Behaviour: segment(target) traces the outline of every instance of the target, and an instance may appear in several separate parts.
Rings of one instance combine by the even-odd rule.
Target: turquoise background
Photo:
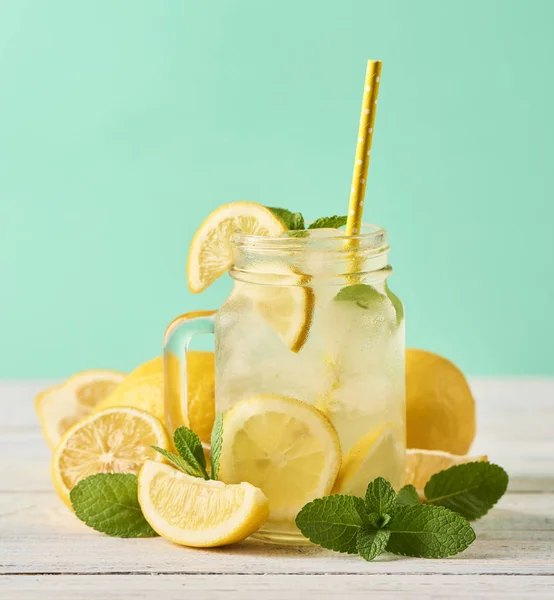
[[[379,57],[384,63],[365,216],[390,230],[392,286],[408,306],[408,344],[435,350],[453,359],[470,375],[554,375],[552,307],[554,303],[554,118],[553,113],[554,2],[545,0],[386,1],[270,1],[6,0],[0,4],[0,377],[60,377],[85,368],[110,367],[127,370],[159,352],[164,327],[173,316],[190,309],[218,307],[230,285],[222,280],[201,296],[191,296],[186,289],[185,264],[190,237],[207,213],[222,203],[244,198],[303,211],[308,218],[346,212],[366,59]]]

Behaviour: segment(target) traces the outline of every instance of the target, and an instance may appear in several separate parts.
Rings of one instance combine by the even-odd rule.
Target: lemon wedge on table
[[[48,444],[52,450],[56,447],[65,432],[78,421],[92,412],[101,400],[110,394],[125,377],[124,373],[118,371],[98,369],[79,372],[72,376],[62,383],[48,388],[37,395],[35,399],[35,408],[39,418],[43,434]]]
[[[338,437],[332,425],[322,413],[312,406],[294,399],[278,396],[267,395],[254,397],[237,404],[225,414],[223,423],[224,439],[220,459],[219,478],[226,483],[238,483],[246,481],[261,489],[268,499],[270,507],[270,519],[277,521],[294,519],[299,511],[307,502],[329,493],[339,470],[341,457]]]
[[[160,461],[164,458],[150,446],[155,445],[168,450],[169,443],[165,429],[158,419],[146,412],[128,407],[119,407],[105,410],[87,417],[76,424],[65,433],[52,458],[52,475],[55,488],[62,501],[71,506],[69,493],[77,482],[95,473],[137,473],[146,459]]]
[[[248,483],[241,483],[237,485],[226,485],[218,481],[205,480],[190,476],[168,465],[147,461],[141,469],[138,478],[138,496],[142,511],[149,524],[158,534],[178,544],[196,547],[214,547],[233,543],[244,539],[259,529],[265,521],[269,512],[267,499],[261,491]]]
[[[408,449],[406,452],[406,478],[405,483],[413,485],[421,493],[432,475],[455,465],[471,462],[483,461],[487,461],[488,457],[485,455],[467,456],[469,455],[456,455],[446,452],[434,450],[418,449]]]
[[[349,494],[364,497],[368,483],[379,477],[383,477],[390,481],[395,489],[399,489],[403,484],[403,463],[404,459],[403,448],[399,449],[396,431],[392,425],[386,424],[372,430],[355,444],[345,456],[333,490],[334,493]]]
[[[238,233],[261,236],[280,236],[288,229],[283,221],[267,208],[257,203],[245,201],[240,201],[222,205],[212,212],[199,227],[192,240],[189,250],[187,268],[189,289],[193,293],[200,293],[208,287],[232,266],[233,256],[231,241],[233,235]]]
[[[172,411],[172,423],[182,424],[194,430],[205,444],[209,442],[215,415],[215,369],[213,352],[189,351],[187,355],[187,386],[188,406],[182,406],[180,389],[181,385],[180,363],[176,356],[169,355],[167,363],[167,385],[168,409]],[[114,407],[128,406],[149,412],[165,424],[164,391],[164,367],[162,357],[158,357],[141,365],[131,372],[112,393],[96,406],[96,411]]]

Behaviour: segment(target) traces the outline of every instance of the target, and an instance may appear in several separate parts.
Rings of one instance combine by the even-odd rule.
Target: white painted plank
[[[554,494],[507,494],[490,514],[474,524],[478,540],[465,552],[451,559],[439,560],[412,559],[385,556],[370,564],[359,558],[326,551],[316,547],[286,548],[265,545],[252,540],[232,547],[210,550],[201,550],[179,547],[161,539],[115,539],[95,532],[84,525],[52,494],[0,494],[0,573],[168,573],[353,573],[377,573],[388,574],[415,573],[470,574],[503,572],[514,574],[554,574]]]
[[[447,598],[486,598],[490,599],[553,598],[553,577],[536,576],[528,577],[493,575],[472,576],[438,575],[431,577],[424,575],[405,575],[395,578],[378,574],[366,574],[361,576],[297,575],[217,575],[193,575],[138,576],[134,575],[102,576],[83,575],[7,577],[0,578],[0,595],[4,598],[16,598],[20,600],[72,600],[83,597],[89,600],[103,600],[116,597],[120,600],[142,600],[158,597],[168,600],[182,600],[189,597],[199,600],[277,600],[313,598],[335,600],[342,595],[347,599],[370,598],[407,599],[420,598],[443,600]]]

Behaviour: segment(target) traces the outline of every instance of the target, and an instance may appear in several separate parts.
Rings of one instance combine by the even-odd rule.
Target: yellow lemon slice
[[[169,355],[166,365],[167,371],[166,376],[168,407],[172,414],[172,423],[186,426],[194,430],[203,442],[209,443],[215,415],[215,391],[214,352],[188,351],[187,356],[187,391],[188,401],[187,406],[183,406],[181,400],[181,373],[179,360],[175,355]],[[97,405],[96,411],[113,407],[128,406],[149,412],[165,424],[164,393],[164,367],[162,357],[158,357],[141,365],[131,372],[112,393]]]
[[[228,485],[218,481],[208,481],[188,475],[168,465],[147,461],[141,469],[138,478],[138,496],[143,514],[153,529],[162,536],[178,544],[196,547],[212,547],[230,544],[244,539],[259,529],[268,517],[268,502],[262,491],[247,483]]]
[[[189,289],[193,293],[201,292],[212,284],[215,280],[228,271],[232,264],[233,258],[231,239],[234,234],[238,233],[261,236],[281,236],[287,229],[283,221],[276,216],[267,208],[257,203],[245,201],[241,201],[222,205],[210,214],[198,229],[192,240],[189,250],[187,268]]]
[[[421,493],[431,476],[454,465],[470,462],[487,461],[488,457],[484,455],[471,456],[465,455],[456,455],[441,451],[421,449],[408,449],[406,452],[406,476],[405,483],[413,485]]]
[[[96,405],[112,391],[124,379],[125,374],[117,371],[109,370],[90,370],[76,373],[61,384],[50,387],[37,395],[35,399],[35,408],[39,418],[43,434],[48,444],[52,450],[56,447],[65,432],[78,421],[92,412]]]
[[[364,497],[368,483],[379,477],[383,477],[390,481],[394,488],[398,490],[403,485],[404,469],[404,447],[398,444],[396,431],[390,424],[386,424],[371,431],[354,445],[343,459],[343,463],[334,488],[335,493],[349,494]]]
[[[322,413],[312,406],[290,398],[269,395],[254,397],[237,404],[223,416],[223,441],[220,463],[219,478],[226,483],[236,483],[247,481],[261,489],[268,498],[270,506],[270,519],[277,521],[293,519],[305,503],[329,493],[339,470],[341,457],[338,437],[332,425]]]
[[[158,419],[146,412],[126,407],[108,409],[89,416],[76,424],[65,433],[52,458],[52,474],[54,486],[61,499],[70,507],[69,493],[77,482],[95,473],[137,473],[145,460],[150,459],[157,461],[163,460],[163,456],[151,448],[152,444],[168,450],[168,439],[163,426]]]

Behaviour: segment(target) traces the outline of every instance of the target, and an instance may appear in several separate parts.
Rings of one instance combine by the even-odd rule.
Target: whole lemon
[[[421,349],[407,349],[406,356],[407,447],[434,450],[440,450],[456,454],[463,454],[467,453],[473,441],[476,429],[475,402],[465,376],[452,362],[436,354]]]

